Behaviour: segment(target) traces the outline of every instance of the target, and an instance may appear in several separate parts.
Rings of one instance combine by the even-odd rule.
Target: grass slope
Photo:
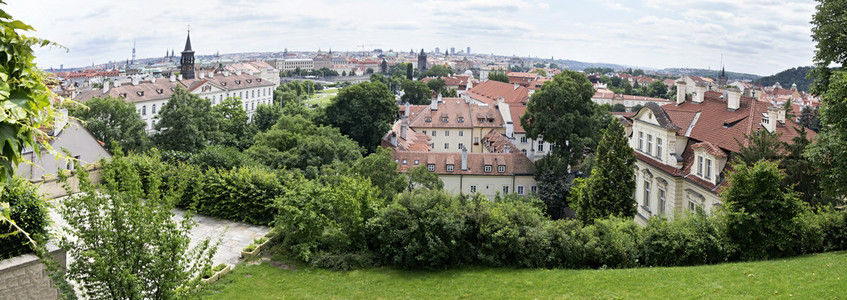
[[[823,299],[843,298],[847,293],[847,252],[834,252],[781,260],[688,267],[624,269],[620,270],[570,270],[470,268],[441,271],[409,271],[381,268],[341,272],[304,267],[294,271],[277,268],[266,263],[250,266],[242,265],[200,294],[200,298],[217,299],[366,299],[399,298],[429,299],[452,298],[496,299],[509,298],[668,298],[758,298],[789,297]]]

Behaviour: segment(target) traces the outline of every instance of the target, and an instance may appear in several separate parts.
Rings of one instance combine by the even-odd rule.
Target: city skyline
[[[347,3],[320,1],[312,3],[283,3],[272,1],[201,1],[126,3],[115,5],[104,2],[69,1],[54,3],[44,0],[9,3],[7,12],[36,28],[36,37],[48,39],[68,48],[68,52],[54,47],[36,50],[37,62],[41,68],[77,67],[131,58],[133,40],[136,44],[137,58],[160,57],[165,50],[181,50],[186,28],[190,25],[194,49],[199,54],[281,51],[285,49],[301,51],[329,50],[356,51],[379,48],[401,52],[423,48],[428,50],[472,47],[473,52],[509,56],[565,59],[659,68],[677,67],[719,69],[723,54],[723,63],[729,71],[768,75],[793,67],[811,64],[814,48],[810,33],[814,1],[747,1],[743,2],[715,0],[695,1],[599,1],[590,3],[507,1],[458,1],[391,2],[391,6],[378,1]]]

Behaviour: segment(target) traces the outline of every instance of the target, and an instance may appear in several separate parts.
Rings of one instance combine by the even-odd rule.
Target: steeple
[[[183,79],[190,80],[195,78],[194,61],[194,52],[191,47],[190,40],[190,26],[189,28],[186,41],[185,50],[181,52],[180,71]]]
[[[136,46],[135,40],[133,41],[132,58],[132,64],[136,63],[135,62],[136,54],[136,48],[135,44]]]
[[[721,70],[718,77],[718,87],[721,88],[725,87],[727,83],[727,78],[725,70],[726,69],[722,66]]]

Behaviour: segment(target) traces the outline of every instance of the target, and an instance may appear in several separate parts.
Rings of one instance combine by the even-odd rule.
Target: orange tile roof
[[[410,168],[422,165],[433,164],[435,167],[435,173],[442,175],[475,175],[498,176],[527,175],[533,175],[535,170],[532,161],[525,155],[519,152],[505,153],[467,153],[467,170],[461,170],[461,159],[462,153],[458,152],[430,152],[408,151],[396,151],[392,151],[392,156],[399,164],[399,172],[404,173]],[[449,162],[453,162],[453,172],[447,171],[447,166]],[[491,172],[484,172],[485,165],[492,165]],[[502,173],[498,172],[498,166],[505,165],[505,172]],[[417,159],[418,165],[413,164]],[[406,164],[402,164],[405,159]]]
[[[481,101],[490,105],[494,105],[497,103],[497,99],[502,97],[506,103],[527,103],[529,99],[529,90],[525,87],[518,85],[517,87],[513,84],[492,80],[487,81],[476,85],[468,91],[468,95],[475,100]]]

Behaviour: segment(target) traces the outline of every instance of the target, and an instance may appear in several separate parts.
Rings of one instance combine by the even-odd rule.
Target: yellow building
[[[444,98],[440,97],[432,100],[431,105],[421,105],[407,106],[403,109],[409,123],[409,127],[430,137],[431,152],[459,152],[465,147],[472,153],[483,153],[483,147],[480,142],[492,129],[505,133],[504,123],[499,111],[494,107],[487,104],[479,104],[471,103],[462,98]]]

